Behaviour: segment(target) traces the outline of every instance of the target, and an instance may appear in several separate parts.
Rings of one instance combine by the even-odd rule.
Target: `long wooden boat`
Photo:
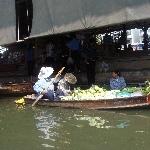
[[[101,109],[99,110],[108,109],[118,109],[141,108],[149,107],[150,105],[150,96],[139,96],[139,97],[121,98],[113,99],[93,100],[75,101],[51,101],[47,99],[42,99],[38,101],[37,105],[43,106],[56,107],[70,108],[87,109]],[[36,97],[33,95],[28,95],[24,97],[26,103],[33,103],[35,101]]]
[[[0,96],[23,96],[25,95],[35,93],[33,92],[32,83],[28,82],[24,82],[26,83],[11,83],[5,84],[0,87]]]

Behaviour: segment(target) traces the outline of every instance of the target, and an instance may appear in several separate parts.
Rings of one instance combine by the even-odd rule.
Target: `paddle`
[[[41,92],[41,93],[36,99],[33,103],[32,106],[36,106],[35,105],[43,96],[47,90],[46,89]],[[59,75],[61,75],[61,74],[65,68],[66,67],[62,67],[62,68],[57,74],[54,79],[54,82],[56,80]]]

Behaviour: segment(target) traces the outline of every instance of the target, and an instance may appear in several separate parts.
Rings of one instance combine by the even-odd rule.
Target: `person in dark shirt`
[[[61,98],[58,97],[62,96],[66,96],[69,95],[71,91],[70,92],[71,88],[70,90],[70,85],[72,85],[76,83],[77,81],[76,77],[71,73],[66,73],[63,78],[62,78],[57,82],[55,82],[54,86],[57,85],[57,87],[55,89],[55,98],[56,100]]]
[[[70,49],[72,60],[73,58],[74,64],[74,68],[78,70],[80,73],[80,65],[81,53],[80,49],[81,51],[81,47],[80,40],[75,37],[77,36],[73,36],[73,38],[68,42],[67,42],[66,46]]]
[[[28,75],[31,76],[33,75],[34,64],[33,57],[33,47],[30,43],[27,48],[26,54],[26,58],[28,70]]]
[[[96,58],[96,52],[95,45],[95,41],[94,39],[90,39],[88,42],[88,46],[85,52],[86,54],[86,63],[87,75],[88,85],[90,86],[95,83],[95,72]]]
[[[129,51],[127,52],[132,52],[133,50],[133,49],[131,45],[132,44],[129,44],[127,50]]]

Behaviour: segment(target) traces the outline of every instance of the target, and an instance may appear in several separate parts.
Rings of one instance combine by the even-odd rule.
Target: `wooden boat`
[[[24,82],[26,83],[14,83],[16,84],[11,83],[5,84],[0,87],[0,96],[23,96],[25,95],[35,93],[33,92],[32,83],[28,82]]]
[[[37,105],[53,107],[73,108],[84,109],[98,109],[102,110],[107,109],[119,109],[140,108],[149,107],[150,105],[150,96],[139,96],[139,97],[121,98],[113,99],[93,100],[75,101],[51,101],[47,99],[42,99],[38,101]],[[35,100],[37,98],[33,95],[28,95],[24,97],[26,103],[33,103]]]

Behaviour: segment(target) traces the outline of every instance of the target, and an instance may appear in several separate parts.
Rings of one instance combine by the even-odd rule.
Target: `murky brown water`
[[[23,109],[17,109],[13,102],[16,98],[8,98],[2,99],[1,97],[0,102],[0,150],[52,150],[50,149],[59,150],[150,150],[150,110],[147,109],[143,110],[109,111],[78,110],[69,109],[51,108],[45,108],[41,107],[31,108],[31,106],[27,106]]]

